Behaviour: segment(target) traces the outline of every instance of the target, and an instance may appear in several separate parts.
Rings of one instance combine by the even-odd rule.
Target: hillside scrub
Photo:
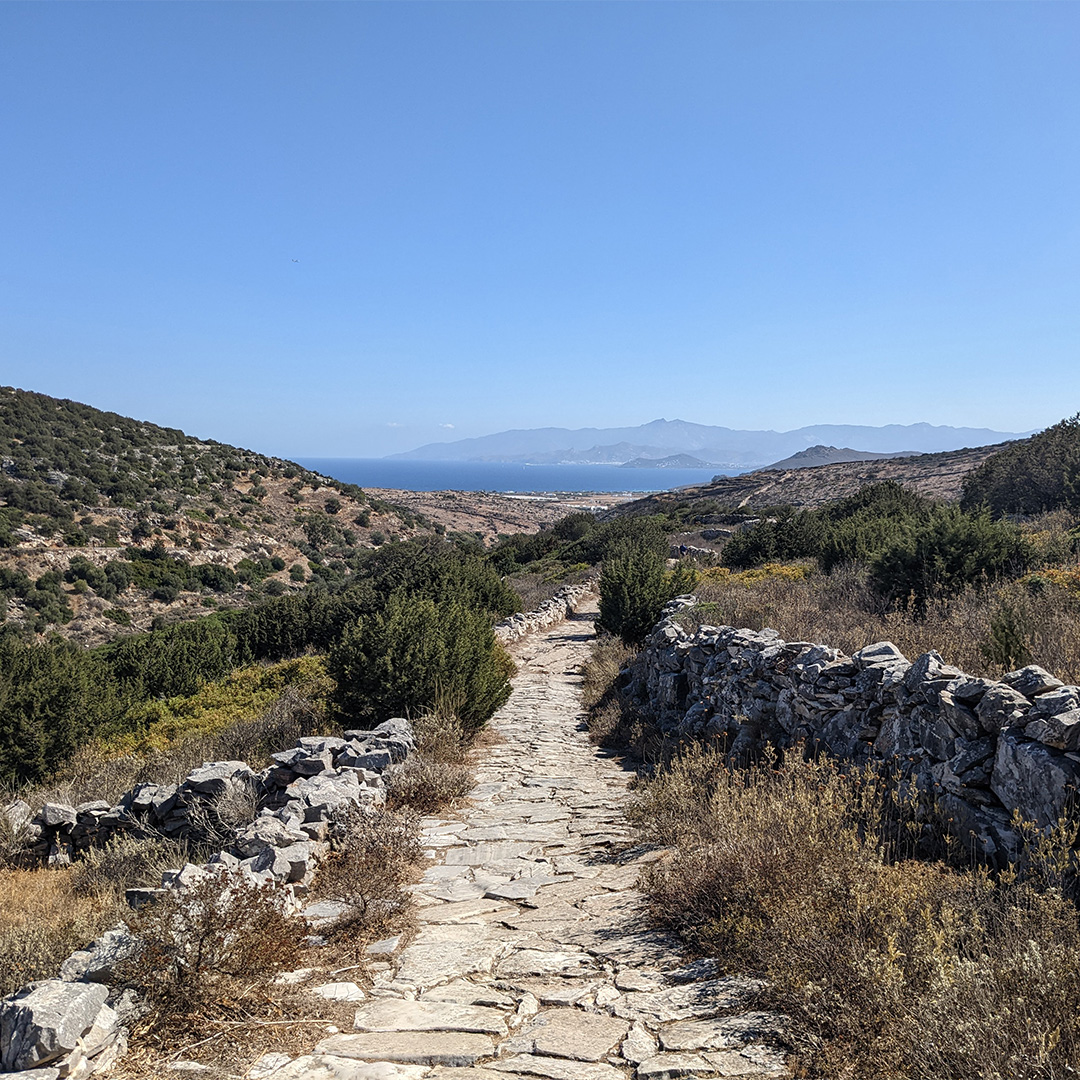
[[[969,586],[953,597],[929,600],[921,612],[911,607],[885,608],[867,582],[867,570],[848,566],[826,576],[810,563],[768,565],[748,571],[731,572],[723,568],[705,569],[694,590],[700,604],[677,614],[678,621],[690,630],[701,624],[774,629],[786,640],[820,642],[851,653],[875,641],[890,640],[910,659],[934,648],[948,662],[971,674],[996,678],[1026,661],[1040,664],[1065,682],[1080,683],[1080,574],[1074,569],[1044,569],[985,588]]]
[[[642,882],[657,922],[680,933],[694,952],[717,959],[728,972],[759,974],[770,983],[759,1004],[792,1016],[799,1075],[874,1080],[916,1080],[935,1075],[957,1080],[1043,1080],[1068,1074],[1080,1056],[1080,924],[1076,907],[1056,890],[1075,832],[1053,838],[1024,879],[1013,871],[995,880],[984,873],[905,859],[922,828],[898,804],[881,772],[841,769],[829,760],[805,761],[791,755],[775,767],[733,768],[721,754],[697,746],[640,790],[632,815],[648,839],[673,847],[673,854],[648,868]]]
[[[396,649],[376,662],[398,671],[394,687],[373,704],[358,703],[357,722],[378,722],[396,711],[416,713],[432,705],[431,680],[446,681],[452,669],[455,673],[445,690],[464,695],[461,702],[470,723],[482,722],[497,705],[499,655],[486,645],[482,627],[518,608],[520,600],[484,560],[442,540],[388,546],[370,555],[357,582],[338,592],[311,590],[266,601],[240,611],[220,613],[148,633],[125,635],[103,646],[88,650],[63,641],[27,642],[14,635],[0,635],[0,780],[15,783],[42,780],[94,737],[121,737],[142,732],[154,720],[152,702],[195,696],[206,683],[224,679],[237,668],[294,657],[308,651],[329,652],[347,632],[355,639],[359,622],[370,628],[363,655],[375,661],[377,648]],[[435,623],[460,628],[461,640],[454,643],[448,629],[437,649],[425,624],[424,639],[441,666],[410,681],[402,665],[404,605],[400,598],[408,594],[423,604],[436,598],[447,608]],[[471,675],[464,669],[480,654],[489,655],[486,666]],[[393,619],[383,615],[396,595]]]
[[[1010,514],[1031,515],[1062,508],[1080,511],[1080,412],[1029,438],[1009,444],[970,473],[964,480],[962,502],[965,509],[975,509],[985,506],[996,515]]]

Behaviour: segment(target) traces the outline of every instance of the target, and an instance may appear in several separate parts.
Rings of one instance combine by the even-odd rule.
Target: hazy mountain
[[[638,457],[622,463],[619,467],[624,468],[655,468],[688,469],[709,468],[711,464],[685,453],[681,453],[660,458],[652,458]]]
[[[745,430],[660,419],[636,427],[567,429],[561,428],[520,429],[446,443],[432,443],[391,457],[418,460],[554,463],[600,463],[619,464],[638,458],[659,459],[683,452],[720,468],[743,470],[756,469],[816,445],[863,447],[864,451],[890,455],[905,452],[929,453],[997,443],[1022,436],[1016,433],[925,424],[872,426],[846,425],[817,425],[786,432]]]
[[[816,445],[765,467],[769,470],[780,470],[817,467],[823,465],[851,462],[881,460],[889,458],[914,456],[917,452],[913,451],[905,451],[893,454],[869,452],[831,446]]]

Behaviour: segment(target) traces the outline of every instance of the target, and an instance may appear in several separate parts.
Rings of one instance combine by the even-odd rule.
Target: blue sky
[[[514,427],[631,425],[661,416],[738,427],[791,428],[813,423],[948,423],[1018,431],[1044,426],[1080,408],[1080,4],[352,3],[7,4],[0,17],[0,380],[278,454],[364,456]]]

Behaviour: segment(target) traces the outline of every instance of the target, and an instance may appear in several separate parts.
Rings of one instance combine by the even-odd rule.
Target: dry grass
[[[946,661],[973,675],[996,677],[1022,661],[1039,663],[1069,684],[1080,682],[1080,590],[1075,585],[1076,574],[1065,570],[1045,570],[1021,580],[986,589],[971,588],[956,598],[931,602],[925,618],[917,620],[910,611],[884,611],[866,585],[865,574],[850,568],[840,569],[828,576],[801,564],[795,576],[787,567],[734,574],[706,571],[695,590],[702,603],[679,618],[688,629],[703,624],[775,629],[785,640],[827,643],[849,653],[879,640],[891,640],[910,658],[935,648]],[[1013,622],[1028,654],[995,657],[994,644],[1003,616]]]
[[[526,612],[535,611],[545,601],[551,598],[562,586],[581,584],[596,576],[596,568],[583,563],[567,567],[558,565],[537,570],[522,571],[507,578],[507,583],[515,590],[522,602],[522,610]]]
[[[55,977],[60,963],[72,953],[119,920],[120,912],[111,893],[82,889],[70,869],[0,870],[0,998],[33,980]]]
[[[635,712],[620,696],[617,685],[618,673],[636,656],[636,651],[616,636],[601,632],[594,643],[589,656],[582,668],[582,698],[588,712],[586,721],[592,743],[622,752],[640,760],[654,760],[659,752],[657,744],[661,741],[642,716]]]
[[[736,769],[719,755],[697,747],[640,791],[633,815],[651,838],[675,846],[671,857],[648,868],[643,879],[657,921],[680,932],[698,953],[717,957],[731,971],[760,973],[772,983],[761,1002],[794,1017],[800,1075],[872,1080],[1037,1080],[1070,1076],[1080,1055],[1080,924],[1076,909],[1040,876],[1025,881],[1010,873],[995,881],[985,873],[899,858],[919,826],[898,813],[879,772],[841,771],[828,761],[790,761],[780,768]]]
[[[438,709],[420,716],[412,722],[417,742],[417,751],[387,777],[388,806],[393,810],[409,810],[426,815],[434,814],[463,800],[474,785],[474,777],[468,765],[469,754],[477,741],[485,738],[481,731],[468,731],[449,709]]]

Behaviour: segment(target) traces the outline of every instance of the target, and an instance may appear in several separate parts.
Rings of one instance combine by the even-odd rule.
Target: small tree
[[[467,727],[480,727],[509,696],[509,678],[514,666],[495,639],[489,619],[452,592],[438,602],[401,590],[391,593],[384,610],[360,618],[329,651],[328,667],[338,684],[334,699],[338,710],[352,721],[375,723],[394,715],[414,715],[441,705],[454,710]]]
[[[664,557],[652,547],[628,541],[620,545],[604,564],[600,585],[599,623],[602,627],[619,636],[628,643],[641,642],[656,622],[663,606],[670,597]]]

